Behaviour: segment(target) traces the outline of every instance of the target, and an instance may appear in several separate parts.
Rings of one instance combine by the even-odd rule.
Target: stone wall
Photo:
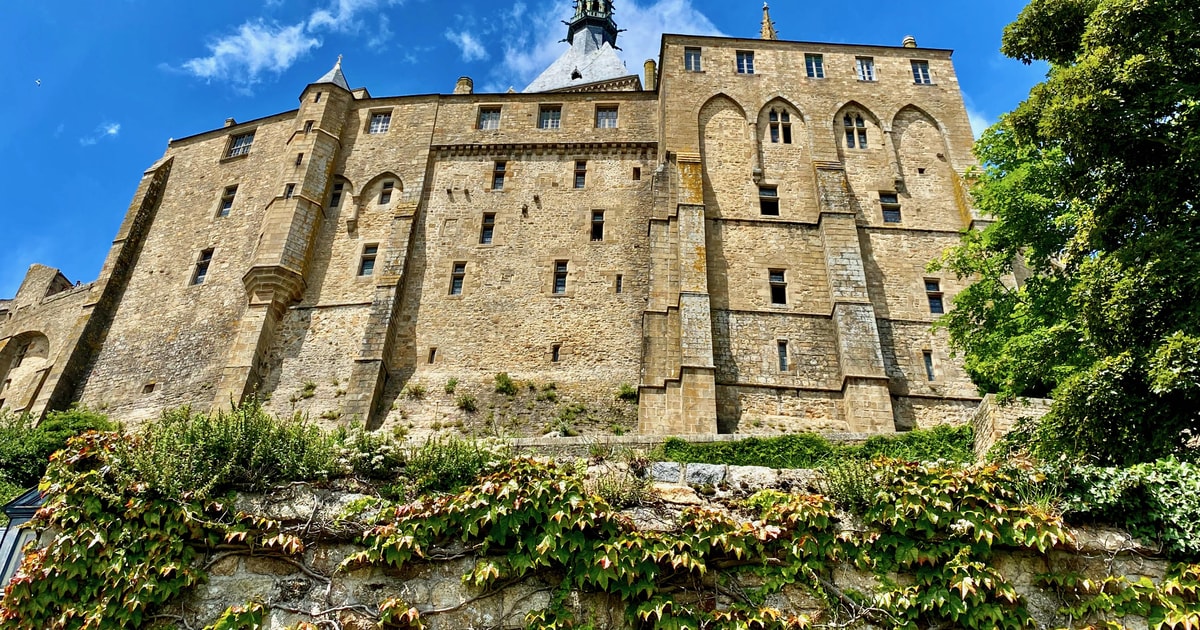
[[[280,521],[282,528],[312,540],[318,531],[325,537],[295,557],[244,552],[215,552],[206,560],[209,580],[163,610],[165,614],[183,618],[194,628],[211,622],[228,607],[258,600],[269,608],[264,628],[277,630],[300,621],[335,620],[345,629],[373,628],[380,603],[394,597],[417,609],[429,630],[524,627],[525,614],[545,608],[561,577],[550,571],[505,584],[490,592],[463,583],[485,557],[464,548],[443,549],[444,560],[410,562],[400,570],[371,567],[340,569],[341,561],[362,548],[353,540],[360,523],[338,519],[348,505],[364,495],[296,484],[268,495],[241,495],[235,508]],[[1109,575],[1162,579],[1168,564],[1123,532],[1105,528],[1074,528],[1071,540],[1041,554],[998,549],[990,565],[1014,586],[1039,627],[1057,627],[1070,623],[1057,612],[1062,603],[1056,594],[1037,586],[1040,573],[1072,571],[1094,580]],[[728,512],[736,499],[768,487],[791,492],[814,492],[822,482],[815,471],[659,462],[648,467],[653,483],[651,503],[622,511],[640,529],[651,531],[673,528],[683,508],[696,507]],[[610,595],[575,591],[567,603],[576,616],[604,629],[629,629],[622,601]],[[819,617],[826,605],[811,591],[796,584],[768,597],[765,604],[787,613]],[[881,588],[874,574],[848,564],[834,564],[824,577],[832,588],[869,594]],[[611,472],[611,464],[597,464],[588,469],[592,477]],[[718,594],[712,605],[722,609],[733,603],[727,594]],[[1145,619],[1124,619],[1130,627],[1145,627]],[[849,519],[841,526],[856,527]]]

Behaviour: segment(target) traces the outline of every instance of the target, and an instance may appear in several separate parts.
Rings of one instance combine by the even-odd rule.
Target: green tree
[[[975,149],[984,166],[973,192],[977,207],[996,220],[982,231],[971,232],[940,263],[947,269],[979,280],[956,297],[955,309],[942,322],[965,357],[966,368],[983,390],[1009,396],[1051,394],[1056,401],[1048,417],[1033,431],[1031,449],[1040,455],[1066,454],[1108,464],[1127,464],[1167,455],[1196,456],[1186,444],[1200,432],[1200,159],[1200,4],[1193,0],[1033,0],[1004,32],[1002,52],[1027,63],[1038,60],[1051,64],[1046,80],[1033,88],[1027,100],[984,134]]]

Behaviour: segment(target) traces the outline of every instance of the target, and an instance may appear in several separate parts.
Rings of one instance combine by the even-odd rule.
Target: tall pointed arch
[[[700,146],[704,168],[704,195],[706,210],[710,216],[726,216],[744,211],[748,206],[753,167],[753,143],[745,109],[734,99],[724,94],[718,94],[709,99],[699,110],[698,119]]]

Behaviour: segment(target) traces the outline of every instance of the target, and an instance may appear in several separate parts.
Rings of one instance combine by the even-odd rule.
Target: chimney
[[[225,120],[224,127],[229,127],[233,126],[237,124],[234,118],[230,117]]]
[[[466,76],[458,78],[453,94],[473,94],[473,82],[471,78]]]
[[[647,59],[644,63],[644,75],[645,73],[644,86],[646,91],[654,91],[656,88],[656,62],[652,59]]]
[[[910,35],[905,36],[902,42],[902,46],[906,48],[917,48],[917,43],[914,37]]]

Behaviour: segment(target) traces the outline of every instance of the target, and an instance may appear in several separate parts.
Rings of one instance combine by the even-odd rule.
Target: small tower
[[[770,17],[768,4],[764,1],[763,8],[763,12],[760,38],[764,40],[777,40],[778,38],[774,24]]]
[[[616,40],[620,31],[613,19],[613,0],[576,0],[573,6],[574,14],[570,21],[564,21],[568,28],[566,40],[571,46],[554,63],[525,88],[524,92],[542,92],[588,85],[605,85],[608,90],[614,89],[613,80],[621,80],[625,87],[616,89],[640,89],[640,79],[628,71],[616,53]]]
[[[573,44],[577,34],[584,32],[594,38],[596,47],[606,43],[615,48],[617,36],[619,31],[612,17],[613,13],[613,5],[612,0],[577,0],[575,4],[575,14],[568,24],[567,42]]]

